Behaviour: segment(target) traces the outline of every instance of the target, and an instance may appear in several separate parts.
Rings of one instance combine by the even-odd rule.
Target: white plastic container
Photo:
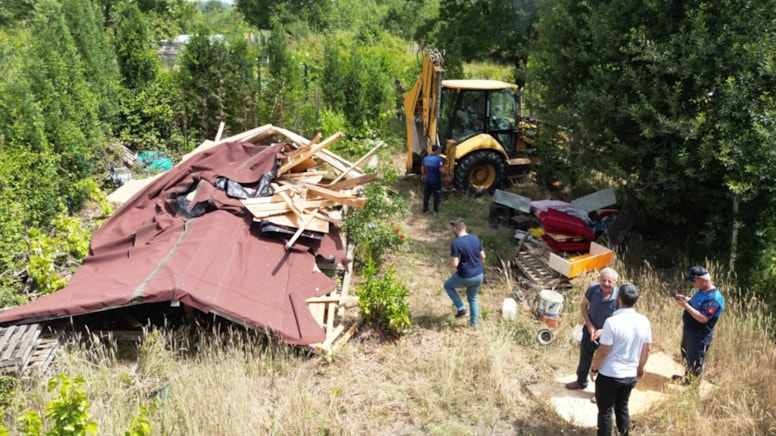
[[[511,320],[515,319],[517,312],[517,302],[512,298],[506,298],[502,304],[502,317],[507,320]]]
[[[541,291],[540,290],[537,309],[539,313],[548,317],[557,317],[563,309],[563,296],[559,293],[555,291],[545,289]]]

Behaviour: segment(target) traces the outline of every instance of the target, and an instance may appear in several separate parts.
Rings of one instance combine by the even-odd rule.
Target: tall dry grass
[[[502,299],[512,296],[512,285],[499,270],[493,251],[515,246],[510,230],[487,227],[489,199],[450,194],[445,197],[439,217],[420,214],[417,180],[407,179],[397,187],[408,200],[413,213],[402,224],[411,241],[386,261],[396,266],[397,277],[408,286],[413,329],[397,342],[382,342],[366,328],[329,357],[310,357],[260,334],[247,334],[237,329],[223,333],[196,331],[184,336],[166,331],[150,332],[131,358],[122,358],[123,350],[112,343],[89,341],[73,344],[60,360],[58,370],[71,376],[84,376],[91,412],[103,435],[121,435],[141,406],[147,407],[154,435],[292,435],[331,434],[346,435],[595,434],[593,429],[570,426],[547,405],[533,397],[525,387],[573,373],[577,362],[577,345],[572,339],[572,327],[580,322],[578,303],[585,288],[597,278],[591,273],[575,279],[566,295],[561,324],[554,344],[541,347],[534,338],[540,326],[531,314],[531,295],[520,305],[520,314],[513,322],[500,319]],[[670,394],[670,400],[634,420],[634,432],[643,435],[774,434],[776,362],[770,318],[758,301],[736,301],[735,281],[712,267],[713,276],[727,298],[727,306],[717,327],[704,378],[715,386],[708,396],[695,389]],[[451,235],[447,221],[454,216],[464,216],[471,232],[482,236],[490,259],[481,296],[482,320],[479,329],[470,329],[465,320],[455,320],[452,305],[440,285],[450,272],[447,257]],[[680,311],[668,296],[667,290],[691,291],[682,277],[687,265],[661,270],[625,253],[617,257],[614,266],[622,273],[622,281],[634,282],[643,292],[637,308],[651,319],[656,349],[679,359]],[[26,379],[3,420],[12,429],[14,418],[27,407],[42,410],[51,395],[45,392],[45,379]]]

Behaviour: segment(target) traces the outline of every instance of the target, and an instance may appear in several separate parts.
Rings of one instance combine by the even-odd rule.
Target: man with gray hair
[[[613,269],[608,267],[601,270],[598,283],[589,286],[580,303],[580,310],[584,323],[580,345],[579,361],[576,372],[578,380],[565,384],[566,389],[585,389],[588,384],[588,375],[594,356],[599,345],[598,341],[601,336],[604,323],[614,312],[618,307],[617,299],[618,289],[616,285],[619,278],[618,273]],[[595,396],[590,400],[595,401]]]
[[[724,299],[716,285],[712,282],[709,272],[705,267],[696,265],[690,268],[688,274],[685,279],[692,282],[697,289],[691,298],[680,294],[675,295],[675,303],[684,309],[682,320],[684,325],[681,346],[681,353],[685,366],[685,374],[672,376],[675,381],[680,381],[686,384],[701,377],[706,353],[711,343],[713,336],[713,329],[721,314],[724,306]]]

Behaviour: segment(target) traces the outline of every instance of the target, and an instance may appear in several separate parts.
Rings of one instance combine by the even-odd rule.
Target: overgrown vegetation
[[[514,244],[510,229],[488,227],[488,208],[479,205],[464,212],[470,231],[484,237],[487,252],[486,281],[479,297],[482,312],[487,314],[476,332],[454,317],[450,302],[440,285],[449,274],[449,244],[452,236],[447,223],[471,197],[447,193],[439,217],[422,215],[417,179],[399,179],[392,187],[407,200],[410,214],[394,222],[412,237],[397,253],[387,253],[382,264],[394,270],[394,282],[404,284],[411,328],[399,340],[387,342],[376,339],[364,328],[328,359],[306,358],[288,347],[262,335],[200,331],[188,338],[199,338],[196,342],[183,340],[178,333],[162,330],[148,334],[139,347],[138,361],[119,359],[116,342],[74,342],[59,362],[61,372],[88,380],[83,387],[100,434],[122,434],[143,407],[153,434],[235,434],[250,428],[253,432],[271,434],[471,434],[475,433],[522,434],[588,434],[590,430],[567,423],[525,389],[535,383],[556,383],[555,378],[574,374],[578,345],[571,339],[574,326],[581,323],[578,310],[580,297],[597,275],[589,273],[572,280],[572,289],[566,293],[556,341],[544,348],[535,341],[540,325],[532,314],[531,303],[536,294],[527,293],[513,322],[500,319],[502,300],[513,295],[498,269],[493,250]],[[776,389],[770,381],[776,374],[776,356],[771,352],[771,320],[762,301],[734,299],[739,292],[718,265],[709,267],[730,303],[718,325],[704,372],[713,389],[709,395],[698,389],[666,390],[667,400],[634,420],[640,434],[772,434]],[[681,332],[679,311],[666,295],[665,289],[688,290],[682,274],[687,266],[678,258],[676,268],[661,271],[642,261],[637,247],[618,254],[614,265],[624,280],[637,284],[643,292],[637,308],[653,322],[654,353],[664,353],[678,361]],[[34,397],[39,411],[48,403],[46,378],[27,380],[17,389],[4,414],[6,427],[31,404],[18,399]],[[516,186],[514,193],[529,195],[528,187]]]
[[[408,86],[418,72],[417,45],[434,45],[446,51],[447,78],[489,75],[529,86],[532,113],[543,119],[538,180],[559,189],[550,195],[572,197],[603,186],[615,186],[621,206],[638,211],[639,219],[621,254],[622,277],[639,285],[646,297],[640,307],[652,319],[659,349],[677,358],[678,314],[660,296],[665,286],[686,286],[665,273],[685,269],[688,263],[713,263],[729,302],[710,354],[708,378],[717,386],[711,399],[692,389],[639,421],[641,434],[693,434],[724,430],[733,434],[773,434],[773,352],[771,307],[776,274],[774,193],[773,6],[770,2],[666,5],[638,2],[582,4],[568,0],[523,2],[481,1],[463,5],[455,0],[299,2],[240,0],[234,8],[176,0],[150,2],[11,0],[0,3],[0,248],[0,303],[7,306],[62,287],[83,255],[93,225],[80,219],[108,188],[110,167],[123,165],[121,145],[135,152],[151,149],[179,156],[214,134],[222,121],[227,135],[270,122],[308,135],[346,133],[336,152],[348,157],[359,156],[381,139],[401,158],[404,122],[396,114],[395,79]],[[145,434],[149,426],[161,434],[232,434],[249,428],[266,433],[388,433],[411,434],[496,433],[557,434],[568,430],[555,414],[525,397],[524,385],[572,370],[566,357],[577,352],[568,340],[543,349],[531,340],[536,326],[529,315],[509,324],[498,319],[499,302],[512,291],[500,278],[491,278],[482,291],[483,328],[464,334],[457,326],[439,284],[447,277],[448,218],[462,215],[491,251],[509,248],[510,238],[485,227],[486,200],[447,197],[439,221],[417,215],[417,186],[386,171],[385,181],[369,185],[369,201],[363,210],[351,210],[345,229],[357,244],[363,309],[380,328],[406,333],[393,347],[357,340],[325,365],[299,359],[284,347],[234,339],[224,347],[202,342],[195,358],[174,337],[146,337],[138,373],[98,343],[65,356],[66,373],[89,381],[70,393],[77,403],[88,397],[95,421],[104,434]],[[45,380],[32,380],[10,393],[4,423],[25,412],[19,398],[27,391],[45,399]],[[188,45],[178,45],[175,60],[162,62],[154,50],[181,33],[192,35]],[[574,282],[564,317],[574,320],[576,299],[592,277],[582,277]],[[500,67],[472,70],[471,63],[484,61]],[[415,214],[403,214],[402,198],[410,201]],[[96,221],[110,213],[102,204]],[[36,400],[37,411],[46,408],[46,400]],[[566,324],[558,336],[571,336]]]

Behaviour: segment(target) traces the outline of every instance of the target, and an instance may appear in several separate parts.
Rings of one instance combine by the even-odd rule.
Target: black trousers
[[[438,181],[425,181],[424,184],[423,209],[423,213],[428,212],[429,208],[429,199],[433,196],[433,208],[434,212],[439,212],[439,206],[441,201],[442,193],[442,180]]]
[[[598,436],[610,436],[612,431],[612,421],[611,416],[612,408],[614,408],[617,429],[620,435],[628,435],[630,424],[628,404],[630,395],[637,382],[637,377],[619,378],[612,378],[599,373],[596,379],[596,391],[595,395],[598,408],[598,415],[597,419],[598,431]]]

